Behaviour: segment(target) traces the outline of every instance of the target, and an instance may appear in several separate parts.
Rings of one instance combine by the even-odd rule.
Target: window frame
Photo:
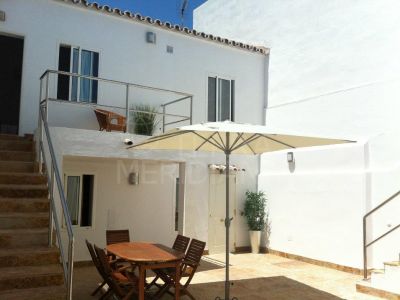
[[[99,75],[93,77],[99,77],[100,71],[100,64],[101,58],[100,60],[101,55],[100,51],[87,47],[78,46],[72,43],[70,44],[61,42],[58,46],[58,54],[61,47],[70,47],[70,67],[68,72],[74,74],[81,75],[81,61],[82,51],[87,51],[92,53],[92,59],[93,57],[93,53],[97,53],[98,57],[97,68],[97,74]],[[80,96],[80,87],[82,78],[70,76],[69,85],[68,102],[77,102],[90,103],[97,104],[98,100],[99,90],[99,85],[97,85],[97,93],[96,102],[93,102],[93,98],[89,101],[81,101]],[[78,72],[73,72],[74,53],[74,49],[78,50]],[[76,100],[72,100],[72,84],[73,78],[77,78],[76,96]],[[93,72],[93,64],[91,64],[91,72]],[[59,66],[59,54],[58,59],[57,66]],[[93,83],[92,79],[90,86],[92,87]],[[90,99],[92,96],[92,90],[91,92]]]
[[[235,78],[227,76],[222,76],[213,74],[209,74],[207,77],[206,83],[206,118],[207,122],[213,122],[209,120],[208,110],[209,106],[209,78],[215,78],[216,82],[216,92],[215,97],[216,101],[215,106],[215,114],[216,118],[215,122],[221,122],[226,120],[220,120],[220,114],[219,110],[220,102],[220,87],[219,80],[224,80],[229,81],[229,91],[230,105],[229,109],[230,121],[234,121],[235,119],[235,96],[236,82]],[[233,91],[232,88],[232,82],[233,84]]]
[[[96,195],[97,177],[95,173],[93,172],[65,172],[64,175],[64,190],[66,198],[67,198],[68,181],[68,177],[78,177],[80,178],[79,182],[80,186],[79,187],[78,220],[78,224],[72,224],[73,229],[74,228],[91,229],[95,227],[95,203]],[[83,176],[86,175],[93,176],[93,180],[92,203],[92,207],[91,226],[81,226],[82,216],[82,200],[83,180]],[[65,217],[63,214],[63,227],[66,228]]]

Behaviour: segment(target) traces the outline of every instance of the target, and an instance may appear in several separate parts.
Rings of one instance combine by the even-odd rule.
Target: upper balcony
[[[177,126],[192,124],[193,114],[193,95],[187,93],[136,84],[60,71],[46,70],[40,78],[40,105],[46,108],[46,116],[49,126],[75,128],[81,129],[98,130],[104,127],[104,121],[113,124],[109,128],[134,134],[151,135],[160,133]],[[103,115],[101,112],[96,115],[95,110],[103,110],[107,112]]]

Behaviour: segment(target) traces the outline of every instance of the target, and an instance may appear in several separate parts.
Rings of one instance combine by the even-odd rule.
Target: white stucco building
[[[263,155],[258,187],[268,195],[271,224],[270,248],[275,250],[342,265],[361,268],[363,248],[362,216],[399,190],[400,169],[397,155],[400,145],[397,138],[400,127],[398,120],[400,85],[400,61],[397,57],[400,49],[400,2],[392,0],[376,1],[371,0],[355,1],[265,0],[209,0],[194,11],[194,28],[246,42],[267,45],[271,48],[269,66],[268,97],[266,115],[266,126],[280,130],[295,129],[306,135],[330,135],[359,140],[355,145],[295,151],[295,166],[289,166],[286,160],[286,152]],[[368,224],[368,237],[369,241],[397,225],[400,202],[396,199],[373,215]],[[369,248],[370,267],[381,267],[383,261],[398,259],[400,233],[396,231]]]
[[[14,86],[3,81],[0,90],[13,89],[8,95],[11,101],[1,102],[0,131],[19,134],[34,133],[38,123],[39,100],[46,100],[51,136],[60,170],[62,174],[73,220],[76,243],[75,261],[88,260],[89,254],[84,243],[85,238],[99,245],[105,245],[105,229],[130,228],[132,239],[155,241],[170,245],[178,232],[206,241],[210,251],[219,251],[224,242],[224,224],[218,220],[225,214],[223,208],[210,207],[217,197],[224,197],[220,172],[209,169],[208,165],[224,163],[224,156],[189,153],[127,151],[124,139],[139,140],[143,137],[129,133],[108,132],[100,131],[93,109],[99,107],[125,115],[127,109],[136,104],[152,104],[160,113],[156,132],[184,124],[227,119],[256,124],[263,124],[268,80],[268,48],[257,47],[205,34],[118,10],[81,1],[35,0],[0,1],[1,20],[0,25],[1,56],[0,64],[13,80]],[[248,246],[247,228],[240,214],[246,189],[255,190],[259,166],[258,158],[234,157],[232,163],[246,170],[235,174],[233,215],[237,216],[234,223],[232,247]],[[170,122],[177,121],[172,115],[186,116],[186,121],[163,127],[162,115]],[[170,104],[164,116],[161,104],[180,99],[176,106]],[[108,80],[97,80],[73,77],[70,72]],[[134,184],[128,182],[130,172],[138,174],[139,182]],[[58,69],[67,73],[57,75]],[[130,122],[127,131],[133,132]]]

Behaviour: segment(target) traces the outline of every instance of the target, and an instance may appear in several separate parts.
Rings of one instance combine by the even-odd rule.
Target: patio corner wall
[[[364,170],[364,148],[362,144],[352,144],[308,149],[299,149],[294,152],[295,160],[295,165],[289,165],[286,158],[286,151],[264,154],[261,163],[261,172],[258,179],[259,189],[266,192],[271,225],[271,232],[269,244],[270,249],[318,260],[355,268],[362,268],[362,218],[366,209],[366,183],[367,179]]]

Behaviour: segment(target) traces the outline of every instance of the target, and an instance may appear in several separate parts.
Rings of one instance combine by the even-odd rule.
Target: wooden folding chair
[[[108,245],[125,242],[130,242],[130,236],[129,231],[128,229],[124,229],[122,230],[106,230],[106,244]]]
[[[130,234],[128,229],[125,229],[121,230],[106,230],[106,244],[108,245],[125,242],[130,242]],[[116,259],[115,255],[111,254],[108,254],[108,256],[110,256],[112,260],[116,260]]]
[[[183,283],[179,282],[181,295],[186,295],[193,300],[195,300],[192,294],[188,291],[188,287],[198,267],[205,248],[206,243],[195,239],[192,239],[187,252],[181,266],[181,276],[186,277],[186,281],[182,284]],[[160,299],[165,293],[174,294],[169,290],[175,286],[175,268],[168,268],[166,269],[155,270],[156,274],[165,282],[159,289],[155,296]]]
[[[102,270],[99,262],[92,244],[86,239],[85,241],[91,257],[92,261],[100,275],[101,275]],[[91,296],[93,296],[97,294],[103,287],[106,283],[106,282],[104,279],[103,281],[91,294]],[[103,276],[102,277],[103,279]]]
[[[106,283],[110,287],[106,294],[105,293],[101,299],[110,296],[111,293],[115,295],[118,299],[125,300],[130,299],[133,294],[137,291],[138,283],[138,279],[133,273],[129,272],[128,268],[124,268],[117,270],[113,270],[108,259],[106,254],[104,250],[94,245],[94,249],[98,259],[100,267],[100,273]]]
[[[190,238],[182,235],[178,234],[173,244],[172,249],[185,253],[187,248],[189,244]],[[160,277],[156,274],[155,278],[153,279],[151,283],[146,286],[146,289],[150,289],[153,285],[157,285],[158,286],[156,282]]]

